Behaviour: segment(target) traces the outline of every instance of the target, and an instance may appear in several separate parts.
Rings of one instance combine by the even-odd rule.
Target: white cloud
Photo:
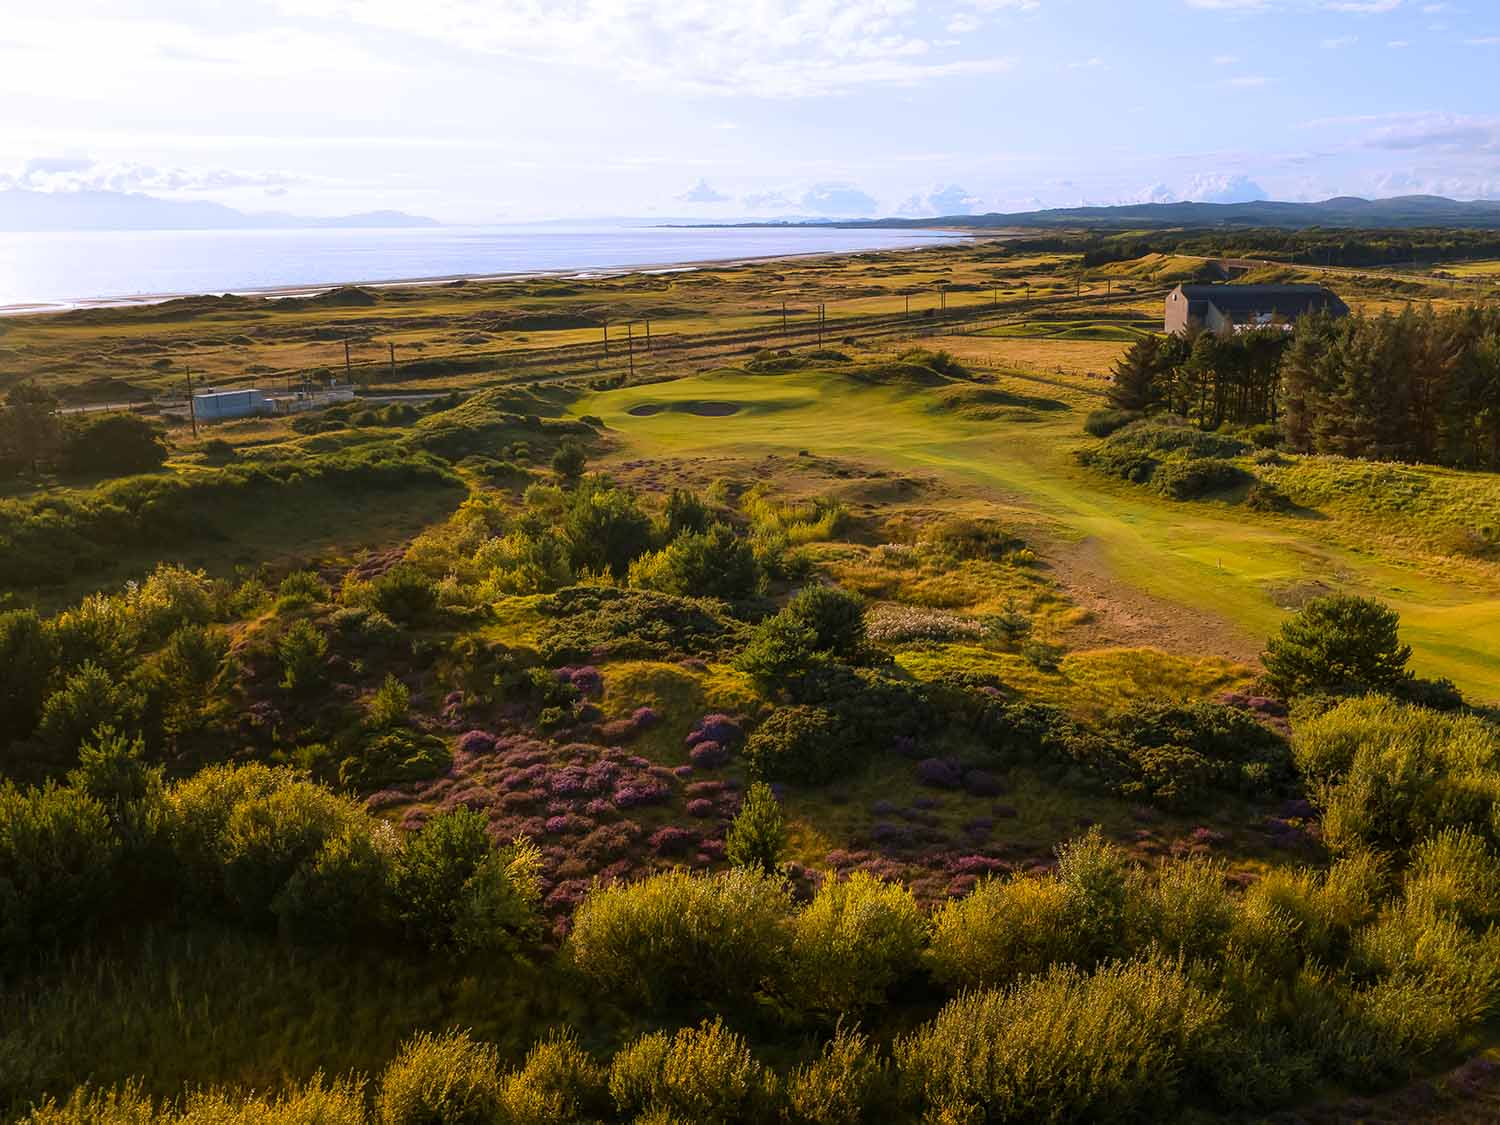
[[[814,185],[804,192],[799,202],[801,207],[810,213],[833,217],[873,217],[879,208],[878,200],[855,185],[847,182],[825,182]]]
[[[262,188],[270,192],[303,182],[303,178],[276,171],[245,171],[222,168],[161,167],[130,161],[101,162],[85,157],[30,158],[17,173],[0,173],[0,187],[43,192],[109,191],[169,194],[176,192],[213,192],[231,189]]]
[[[896,208],[896,214],[913,217],[947,216],[979,213],[987,209],[982,199],[957,184],[938,186],[925,193],[919,192],[910,196]]]
[[[1260,75],[1243,75],[1224,80],[1219,84],[1241,88],[1256,88],[1266,86],[1272,81],[1268,76]]]
[[[700,178],[688,191],[679,195],[675,198],[681,202],[707,204],[727,202],[732,197],[715,189],[704,179]]]
[[[1321,45],[1322,49],[1329,50],[1337,50],[1347,48],[1356,45],[1359,41],[1359,37],[1352,35],[1339,37],[1329,38],[1322,40]]]
[[[722,3],[718,0],[576,0],[570,3],[474,0],[330,0],[319,14],[472,52],[603,71],[640,86],[699,96],[741,94],[777,98],[835,94],[873,85],[910,85],[953,76],[1001,73],[1012,66],[1005,57],[937,57],[933,44],[912,29],[920,10],[915,0],[762,0],[753,4]],[[991,0],[976,7],[1030,9],[1035,3]],[[303,15],[307,0],[274,0],[285,10]]]

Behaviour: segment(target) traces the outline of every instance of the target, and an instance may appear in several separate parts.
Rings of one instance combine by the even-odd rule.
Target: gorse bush
[[[663,1033],[649,1034],[624,1047],[614,1058],[609,1079],[609,1090],[622,1119],[655,1111],[676,1120],[723,1124],[766,1118],[772,1093],[766,1088],[767,1076],[743,1039],[716,1019],[694,1028],[683,1028],[670,1038]]]
[[[38,722],[58,656],[55,642],[42,620],[33,610],[0,613],[0,666],[6,671],[0,678],[0,729],[7,733],[0,735],[0,747],[10,740],[28,737]]]
[[[1170,461],[1161,464],[1151,476],[1151,487],[1160,494],[1174,500],[1189,500],[1213,493],[1225,491],[1249,480],[1249,474],[1231,462],[1210,458],[1195,458],[1185,461]]]
[[[376,1108],[382,1125],[492,1125],[506,1120],[498,1052],[492,1045],[479,1043],[466,1031],[437,1035],[422,1033],[407,1042],[381,1076]]]
[[[396,622],[408,625],[419,621],[431,613],[437,606],[438,600],[436,584],[424,572],[409,564],[403,563],[391,568],[371,583],[371,597],[374,607]]]
[[[380,729],[398,726],[406,722],[409,716],[411,696],[410,689],[393,674],[389,674],[371,698],[368,710],[369,723],[374,727]]]
[[[1126,913],[1127,945],[1136,949],[1155,943],[1169,956],[1190,959],[1221,958],[1237,918],[1237,900],[1228,892],[1226,867],[1220,862],[1191,858],[1163,864],[1152,872],[1134,871],[1127,886]]]
[[[764,580],[763,572],[750,542],[722,523],[716,523],[703,532],[684,532],[660,551],[640,556],[630,566],[628,584],[684,597],[710,597],[731,600],[748,598],[759,590]]]
[[[1405,667],[1412,650],[1398,640],[1398,614],[1377,601],[1350,595],[1335,594],[1312,600],[1283,624],[1278,635],[1270,640],[1261,658],[1269,684],[1284,698],[1319,692],[1388,691],[1399,687],[1411,677]]]
[[[609,1070],[595,1061],[580,1045],[576,1033],[570,1030],[552,1034],[533,1046],[520,1069],[506,1076],[503,1087],[503,1098],[508,1120],[523,1125],[569,1125],[573,1122],[608,1118],[612,1102],[608,1086]]]
[[[106,669],[91,662],[86,662],[65,679],[59,690],[49,696],[44,706],[37,732],[58,759],[69,763],[80,744],[102,726],[133,730],[140,713],[141,699],[131,688],[116,681]]]
[[[1222,1001],[1196,987],[1179,968],[1149,961],[1109,965],[1088,976],[1068,967],[1005,990],[969,993],[949,1003],[932,1022],[896,1042],[896,1064],[913,1107],[946,1120],[1119,1120],[1169,1114],[1178,1101],[1185,1077],[1209,1055],[1226,1013]]]
[[[34,1107],[24,1120],[34,1125],[206,1125],[217,1122],[262,1123],[266,1125],[290,1125],[301,1122],[317,1122],[321,1125],[369,1125],[363,1081],[350,1078],[328,1083],[319,1074],[304,1085],[292,1087],[273,1096],[250,1094],[214,1088],[195,1091],[174,1102],[155,1102],[134,1082],[112,1089],[81,1086],[61,1105],[50,1097]]]
[[[793,1071],[786,1081],[783,1112],[786,1119],[799,1125],[856,1125],[888,1116],[891,1081],[888,1068],[867,1036],[840,1024],[817,1058]]]
[[[1493,840],[1497,831],[1495,811],[1500,800],[1500,730],[1477,717],[1436,712],[1377,697],[1351,699],[1298,725],[1292,748],[1299,767],[1313,784],[1312,799],[1323,811],[1323,833],[1330,847],[1344,852],[1367,848],[1403,850],[1445,828],[1471,828]]]
[[[287,610],[317,604],[328,600],[330,593],[328,586],[315,572],[304,570],[289,573],[277,587],[278,609]]]
[[[583,973],[599,985],[659,1005],[681,999],[706,1001],[747,998],[785,962],[791,901],[780,878],[740,866],[724,873],[695,876],[679,869],[631,883],[597,888],[584,899],[574,916],[569,946],[574,962]]]
[[[915,971],[927,938],[927,919],[907,888],[879,880],[865,872],[856,872],[845,878],[827,877],[811,902],[792,921],[790,997],[797,1006],[832,1015],[851,1013],[883,1001],[889,989]]]

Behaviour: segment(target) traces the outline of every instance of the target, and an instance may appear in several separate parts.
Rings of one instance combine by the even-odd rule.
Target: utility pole
[[[905,303],[903,317],[904,320],[909,319],[910,311],[910,294],[908,293],[904,295]]]
[[[608,327],[608,321],[606,316],[603,322],[603,354],[606,361],[609,355],[608,346],[609,346]]]
[[[343,341],[345,354],[346,376],[346,382],[351,385],[353,384],[350,342],[347,338]]]
[[[784,339],[788,334],[787,316],[787,305],[785,299],[781,303],[781,310],[782,332]]]
[[[186,371],[188,405],[193,436],[196,439],[198,435],[192,378],[190,367]]]
[[[629,368],[630,375],[633,379],[634,372],[633,351],[633,323],[627,322],[627,345]]]
[[[645,319],[645,349],[648,353],[652,350],[652,346],[650,328],[650,323],[649,319]]]
[[[821,348],[823,341],[824,313],[824,306],[821,302],[819,306],[817,328],[818,326],[818,343]]]
[[[394,383],[396,380],[395,344],[392,340],[389,344],[389,365],[390,381]]]

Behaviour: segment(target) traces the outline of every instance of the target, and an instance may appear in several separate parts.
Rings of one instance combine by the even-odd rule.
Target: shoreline
[[[906,253],[938,246],[948,246],[974,242],[984,238],[972,232],[932,227],[933,235],[922,241],[904,245],[683,260],[583,268],[569,267],[501,272],[464,273],[432,276],[315,282],[229,289],[213,293],[173,292],[70,299],[65,301],[25,302],[0,305],[0,317],[43,316],[83,310],[143,307],[198,297],[239,296],[278,300],[312,297],[344,288],[417,288],[443,286],[466,282],[495,282],[546,279],[585,281],[611,279],[637,274],[664,274],[783,261],[873,253]]]

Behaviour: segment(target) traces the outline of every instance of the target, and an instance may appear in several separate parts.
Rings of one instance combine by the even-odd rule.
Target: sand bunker
[[[738,403],[715,401],[688,401],[667,404],[659,403],[644,403],[629,408],[627,414],[636,417],[648,417],[667,411],[682,412],[704,417],[726,417],[736,413],[741,409]]]

